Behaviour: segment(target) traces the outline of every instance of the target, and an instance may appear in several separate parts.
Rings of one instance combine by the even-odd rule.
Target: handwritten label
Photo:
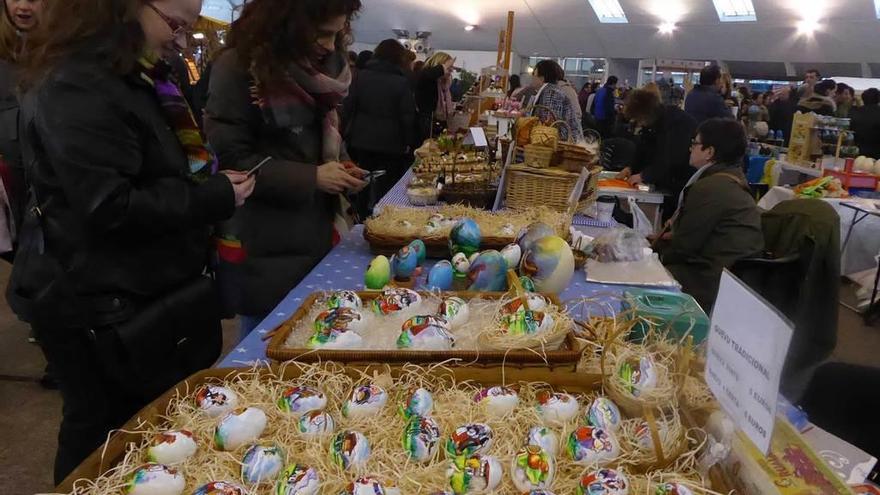
[[[793,331],[792,324],[774,308],[726,270],[722,276],[712,320],[708,344],[706,379],[710,389],[725,411],[765,455],[769,450],[775,419],[781,374]]]
[[[484,129],[481,127],[471,127],[470,130],[471,138],[473,141],[473,145],[478,148],[488,146],[488,141]]]

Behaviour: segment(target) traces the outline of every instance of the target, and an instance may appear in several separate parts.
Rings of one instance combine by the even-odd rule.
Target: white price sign
[[[726,412],[764,454],[769,450],[775,419],[781,374],[793,332],[792,324],[774,308],[726,270],[722,275],[717,300],[713,311],[705,377],[710,389]]]

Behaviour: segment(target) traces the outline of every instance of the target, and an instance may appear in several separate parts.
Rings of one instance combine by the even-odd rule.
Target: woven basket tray
[[[403,247],[408,245],[418,237],[411,236],[390,236],[380,235],[365,229],[364,238],[370,245],[371,254],[390,256],[395,254]],[[444,237],[421,237],[426,246],[426,253],[429,258],[450,258],[448,238]],[[515,242],[515,236],[509,237],[483,237],[480,246],[481,250],[501,250],[508,245]]]
[[[446,184],[443,189],[441,195],[441,199],[448,204],[461,204],[475,208],[486,209],[488,210],[492,208],[497,192],[497,186],[481,186],[477,187],[471,184]]]
[[[505,192],[505,204],[508,209],[523,209],[539,205],[543,205],[560,212],[566,212],[569,207],[568,200],[579,179],[579,175],[556,169],[538,169],[517,165],[510,165],[507,169],[507,184]]]
[[[485,365],[507,363],[511,365],[552,366],[567,366],[574,369],[581,357],[580,347],[575,340],[573,334],[569,333],[559,350],[540,353],[530,350],[492,351],[455,350],[445,351],[388,350],[318,350],[302,348],[298,349],[286,347],[285,343],[290,335],[307,315],[323,294],[314,292],[303,303],[293,316],[273,331],[273,336],[267,348],[267,357],[277,361],[290,361],[309,362],[332,361],[344,363],[373,363],[402,364],[411,363],[434,363],[460,359],[462,363],[477,363]],[[446,295],[454,295],[467,300],[477,297],[488,299],[500,299],[506,295],[501,292],[451,292]],[[357,293],[365,304],[381,295],[379,291],[364,291]],[[553,295],[545,295],[556,306],[562,307],[557,297]]]

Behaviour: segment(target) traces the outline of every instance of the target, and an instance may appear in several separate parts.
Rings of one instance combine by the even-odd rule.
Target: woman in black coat
[[[445,127],[449,118],[454,112],[454,105],[450,91],[451,79],[455,58],[444,52],[436,52],[427,60],[417,76],[415,96],[418,114],[417,132],[418,146],[435,134],[433,128],[435,119],[440,121],[441,126]]]

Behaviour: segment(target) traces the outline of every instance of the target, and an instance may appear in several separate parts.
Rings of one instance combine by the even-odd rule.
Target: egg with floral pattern
[[[556,462],[554,456],[543,449],[535,446],[526,446],[518,451],[511,461],[511,479],[518,490],[522,492],[550,487],[554,480],[556,472]]]
[[[450,486],[456,495],[465,495],[492,492],[498,488],[503,478],[503,468],[496,457],[477,454],[470,456],[461,456],[454,459],[447,472]]]

